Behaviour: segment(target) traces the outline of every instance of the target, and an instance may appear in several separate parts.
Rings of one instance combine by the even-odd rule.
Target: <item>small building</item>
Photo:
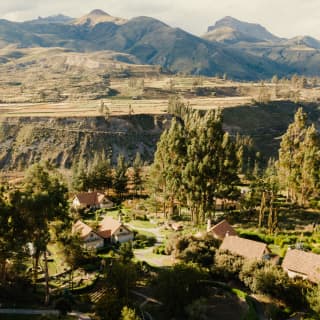
[[[100,248],[104,246],[108,243],[121,243],[133,240],[135,234],[119,221],[112,218],[113,217],[106,216],[101,222],[96,230],[95,230],[80,220],[75,223],[72,230],[73,234],[78,233],[83,242],[86,249],[96,249]]]
[[[269,253],[267,246],[267,244],[247,239],[241,238],[237,236],[228,236],[224,238],[219,250],[229,251],[233,254],[239,255],[249,260],[261,260],[265,258]]]
[[[288,276],[293,278],[297,277],[308,280],[315,283],[320,283],[320,255],[310,252],[306,252],[301,250],[293,249],[288,249],[282,263],[282,268],[287,272]]]
[[[91,208],[95,209],[106,208],[110,208],[114,206],[113,202],[108,199],[104,194],[97,192],[82,192],[75,195],[72,202],[72,206],[76,209],[80,209]]]
[[[101,222],[99,226],[99,234],[107,239],[110,239],[110,242],[115,243],[121,243],[129,241],[131,241],[134,239],[134,235],[132,231],[127,228],[121,221],[113,219],[112,217],[106,216]]]
[[[83,242],[84,249],[85,248],[91,250],[100,248],[104,246],[104,238],[103,238],[89,226],[83,222],[79,220],[73,225],[72,232],[74,234],[79,234],[80,237]]]
[[[228,220],[223,220],[217,224],[213,226],[211,226],[211,221],[209,218],[207,226],[207,233],[211,234],[215,238],[221,240],[222,240],[227,236],[237,236],[237,232],[234,229],[227,221]]]
[[[182,222],[175,222],[171,224],[171,228],[175,231],[182,231],[184,228],[184,226]]]

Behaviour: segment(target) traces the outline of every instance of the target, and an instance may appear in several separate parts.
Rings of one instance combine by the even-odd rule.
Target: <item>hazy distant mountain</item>
[[[105,19],[110,20],[110,16],[104,12],[95,10],[85,17],[68,24],[46,23],[14,23],[0,19],[0,36],[3,40],[0,47],[14,43],[21,47],[62,47],[78,51],[90,51],[111,50],[135,55],[140,63],[160,65],[174,72],[179,72],[196,74],[213,75],[226,73],[231,77],[239,79],[258,79],[272,76],[277,71],[284,73],[288,71],[273,61],[244,54],[233,49],[231,50],[223,45],[209,42],[203,39],[190,34],[178,28],[172,28],[160,21],[149,17],[137,17],[120,24],[116,21],[97,22]]]
[[[195,36],[178,28],[173,28],[158,20],[147,17],[139,17],[129,20],[113,17],[102,10],[95,10],[78,19],[72,19],[61,15],[53,17],[43,18],[23,23],[16,23],[0,19],[0,49],[12,43],[19,47],[60,47],[82,52],[90,52],[108,50],[129,54],[136,57],[138,63],[159,65],[173,72],[178,72],[195,74],[212,75],[227,73],[229,77],[240,79],[259,79],[268,78],[275,74],[281,76],[296,73],[302,73],[308,75],[320,74],[320,55],[318,51],[319,42],[315,39],[308,37],[301,39],[289,40],[278,38],[259,25],[243,22],[230,17],[225,18],[217,22],[203,38]]]
[[[320,76],[320,41],[314,38],[307,36],[301,36],[290,39],[280,38],[272,34],[262,26],[240,21],[231,17],[227,17],[218,21],[215,25],[208,28],[208,32],[203,37],[203,38],[214,43],[224,43],[230,49],[237,50],[244,54],[252,55],[263,59],[271,60],[280,65],[287,68],[289,74],[297,73],[312,76]]]
[[[320,49],[320,41],[312,37],[308,36],[298,36],[293,38],[284,40],[283,43],[283,44],[291,46],[298,46],[302,47],[304,46],[307,48]]]
[[[272,42],[279,41],[280,39],[268,31],[261,25],[241,21],[229,16],[228,16],[216,22],[215,25],[208,27],[208,33],[203,36],[211,41],[226,42],[231,42],[244,41],[253,42],[268,41]]]
[[[38,19],[32,20],[27,22],[35,24],[55,23],[58,24],[67,24],[74,20],[74,18],[60,14],[56,15],[55,15],[47,17],[38,17]]]
[[[90,12],[90,13],[79,18],[74,20],[73,23],[75,25],[88,25],[92,27],[100,23],[111,22],[117,24],[122,24],[126,22],[127,22],[127,20],[122,18],[114,17],[108,14],[102,10],[97,9]]]

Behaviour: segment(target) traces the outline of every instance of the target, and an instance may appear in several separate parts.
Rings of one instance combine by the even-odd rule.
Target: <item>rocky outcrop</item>
[[[119,153],[123,153],[130,162],[138,151],[146,162],[152,161],[157,142],[163,130],[170,125],[171,115],[135,115],[114,117],[107,119],[103,117],[85,117],[63,118],[30,117],[8,118],[0,120],[0,168],[7,170],[22,170],[32,164],[41,160],[48,161],[54,165],[64,168],[70,168],[81,159],[87,162],[91,161],[97,153],[105,152],[111,156],[114,163]]]

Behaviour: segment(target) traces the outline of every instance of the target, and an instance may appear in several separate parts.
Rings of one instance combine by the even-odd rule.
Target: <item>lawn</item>
[[[152,250],[154,249],[152,248],[148,248],[144,249],[134,249],[135,259],[141,261],[145,261],[150,265],[154,267],[168,267],[173,265],[177,261],[171,256],[154,254]]]
[[[66,265],[65,260],[65,258],[62,250],[58,243],[52,243],[48,245],[48,249],[50,253],[48,266],[49,268],[49,273],[51,276],[57,274],[64,272],[66,268],[70,268]]]
[[[130,225],[134,227],[135,228],[140,229],[138,228],[148,229],[152,229],[157,227],[157,226],[153,224],[149,221],[139,220],[132,220],[131,222],[130,220]]]

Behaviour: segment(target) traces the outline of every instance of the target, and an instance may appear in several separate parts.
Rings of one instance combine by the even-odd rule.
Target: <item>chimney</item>
[[[211,219],[208,219],[207,222],[207,232],[209,232],[211,228]]]

